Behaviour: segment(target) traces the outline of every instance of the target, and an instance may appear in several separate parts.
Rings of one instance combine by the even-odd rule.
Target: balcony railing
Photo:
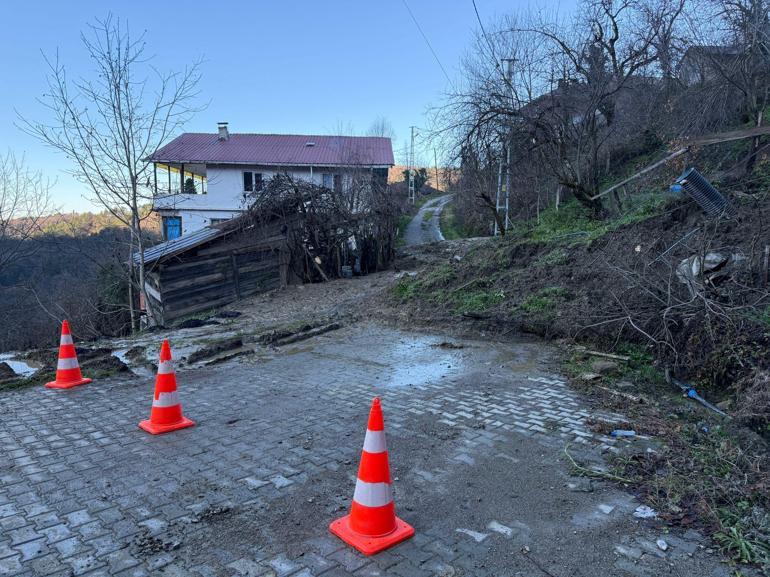
[[[154,197],[162,197],[180,194],[198,195],[207,194],[207,190],[205,186],[201,187],[200,183],[196,183],[195,191],[180,188],[179,186],[172,186],[170,187],[158,185],[154,192]]]

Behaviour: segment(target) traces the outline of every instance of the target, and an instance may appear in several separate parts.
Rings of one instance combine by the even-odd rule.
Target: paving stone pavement
[[[539,343],[499,344],[468,340],[448,347],[444,337],[403,332],[372,325],[352,327],[256,358],[179,372],[180,392],[186,415],[197,421],[196,427],[153,437],[136,427],[148,414],[153,382],[137,377],[112,378],[64,392],[39,388],[9,392],[0,398],[0,575],[30,575],[310,576],[547,575],[656,575],[676,569],[680,575],[728,575],[713,554],[709,556],[697,533],[682,539],[665,554],[654,547],[657,528],[632,519],[633,499],[613,488],[599,485],[592,492],[573,492],[565,488],[575,481],[559,458],[566,442],[597,456],[615,450],[616,440],[594,434],[585,427],[585,417],[596,416],[552,371],[552,351]],[[369,405],[375,393],[383,399],[398,514],[417,528],[416,537],[371,559],[353,551],[327,532],[327,524],[349,508]]]

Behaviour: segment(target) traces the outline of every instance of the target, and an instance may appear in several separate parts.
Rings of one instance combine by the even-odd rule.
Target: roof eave
[[[145,158],[144,162],[187,164],[200,164],[222,166],[234,165],[263,166],[292,167],[354,167],[383,168],[395,166],[395,162],[387,163],[366,163],[354,164],[350,163],[346,164],[336,163],[283,163],[250,161],[213,161],[184,159],[186,160],[171,159]]]

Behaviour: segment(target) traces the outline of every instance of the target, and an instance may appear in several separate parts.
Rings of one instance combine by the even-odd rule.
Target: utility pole
[[[408,183],[409,199],[413,205],[416,201],[416,196],[414,174],[414,154],[415,126],[411,126],[411,140],[408,164]]]
[[[511,184],[511,171],[510,162],[511,158],[510,143],[512,133],[512,129],[509,122],[504,133],[498,176],[498,183],[496,199],[496,210],[498,214],[502,213],[504,232],[507,232],[509,225],[509,200]],[[505,58],[501,60],[506,66],[505,77],[504,79],[510,90],[511,106],[511,110],[515,105],[515,101],[513,87],[513,67],[515,60],[514,58]],[[498,219],[495,219],[494,232],[495,236],[500,234]]]
[[[434,161],[435,175],[436,189],[440,191],[439,174],[439,173],[437,161],[437,152],[435,146],[434,148]]]

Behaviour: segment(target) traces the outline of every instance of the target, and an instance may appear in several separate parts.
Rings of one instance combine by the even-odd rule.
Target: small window
[[[210,221],[210,225],[218,225],[228,221],[232,219],[226,218],[211,218]]]
[[[262,173],[248,171],[244,171],[243,174],[243,187],[244,192],[257,192],[263,190],[263,177]]]
[[[322,186],[325,188],[332,189],[334,185],[334,175],[330,173],[323,173],[322,176]]]
[[[162,217],[163,231],[164,240],[172,240],[180,237],[182,233],[182,224],[181,217],[177,216]]]

